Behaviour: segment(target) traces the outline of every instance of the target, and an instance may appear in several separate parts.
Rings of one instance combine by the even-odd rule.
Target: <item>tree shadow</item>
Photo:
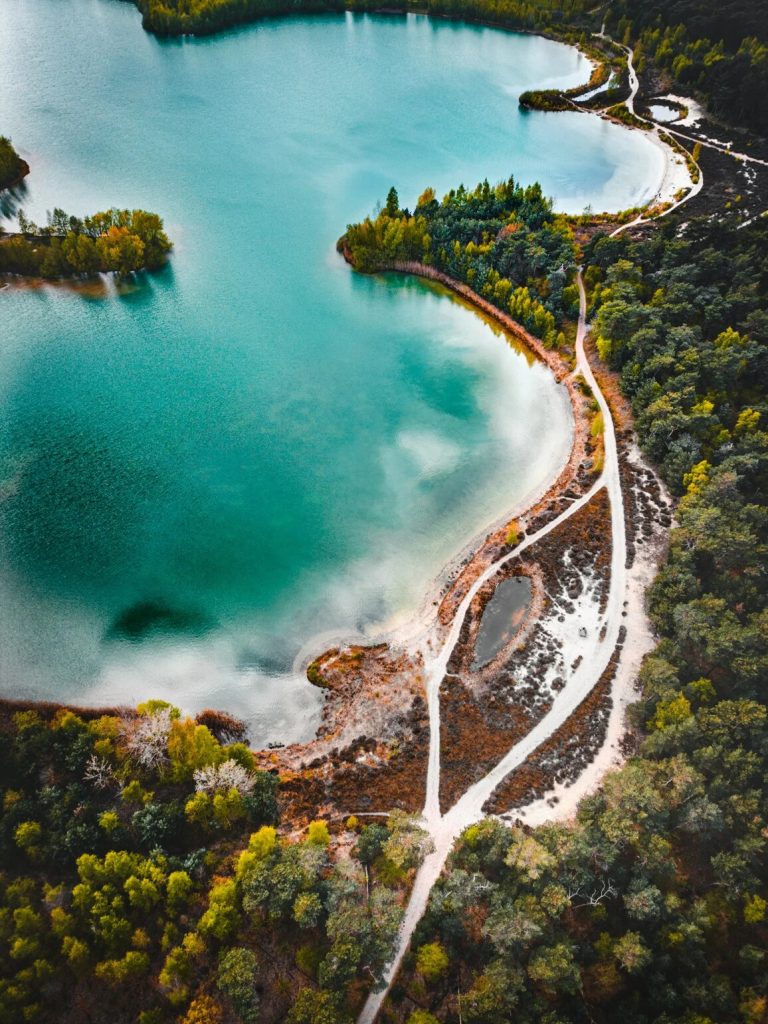
[[[6,219],[10,219],[14,218],[28,197],[28,190],[25,182],[23,180],[18,184],[11,188],[0,191],[0,218]]]

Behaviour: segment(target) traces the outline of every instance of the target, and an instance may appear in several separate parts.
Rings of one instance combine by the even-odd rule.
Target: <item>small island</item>
[[[29,172],[29,165],[20,156],[12,144],[10,139],[4,136],[0,136],[0,191],[18,186]]]
[[[172,244],[163,229],[163,220],[156,214],[141,210],[124,210],[112,209],[81,218],[69,215],[59,208],[48,214],[48,225],[40,227],[27,219],[21,210],[18,215],[19,232],[0,238],[0,273],[49,279],[84,277],[111,272],[124,275],[144,270],[156,270],[165,263]]]

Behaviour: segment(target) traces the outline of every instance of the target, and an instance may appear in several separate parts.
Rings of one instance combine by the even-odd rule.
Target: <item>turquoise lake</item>
[[[55,204],[78,215],[116,205],[160,212],[176,245],[170,268],[123,293],[90,298],[59,287],[0,290],[0,694],[110,704],[164,695],[191,711],[216,706],[249,719],[253,740],[308,738],[317,719],[320,697],[293,665],[326,635],[370,635],[417,612],[440,570],[475,535],[554,477],[568,449],[572,420],[562,388],[471,311],[413,279],[356,277],[334,251],[345,225],[371,211],[393,183],[407,206],[430,184],[441,194],[454,185],[514,175],[523,182],[538,180],[563,210],[618,209],[649,199],[662,177],[661,155],[639,134],[583,114],[520,113],[516,99],[524,88],[586,82],[590,66],[575,50],[544,39],[418,18],[347,16],[272,21],[204,40],[160,41],[143,32],[135,7],[113,0],[4,0],[0,36],[0,132],[9,135],[32,167],[23,201],[26,214],[42,221]]]

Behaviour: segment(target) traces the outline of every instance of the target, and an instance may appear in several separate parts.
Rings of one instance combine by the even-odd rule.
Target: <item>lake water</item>
[[[77,215],[118,204],[159,211],[176,246],[170,268],[124,294],[90,298],[56,288],[0,291],[0,692],[5,695],[109,703],[165,695],[191,711],[214,705],[250,719],[254,741],[307,737],[316,721],[320,696],[292,666],[316,634],[368,634],[418,609],[435,575],[471,536],[553,477],[563,458],[572,427],[567,402],[552,378],[467,309],[415,280],[356,277],[339,259],[333,245],[347,223],[369,212],[393,183],[409,206],[428,183],[441,192],[485,177],[536,180],[567,210],[628,207],[653,195],[662,172],[660,153],[639,134],[583,114],[520,113],[516,97],[525,88],[586,82],[590,68],[576,51],[551,41],[412,17],[345,16],[272,21],[206,40],[160,41],[144,33],[135,8],[112,0],[3,0],[0,42],[0,127],[32,164],[24,210],[38,220],[56,204]]]

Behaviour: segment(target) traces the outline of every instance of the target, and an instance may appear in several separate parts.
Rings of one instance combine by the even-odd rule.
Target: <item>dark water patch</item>
[[[105,638],[110,641],[120,640],[132,642],[139,642],[152,637],[178,635],[199,636],[211,631],[216,626],[216,622],[207,616],[195,610],[175,608],[154,600],[140,601],[123,610],[114,620],[107,630]]]
[[[479,669],[492,660],[512,638],[522,623],[531,599],[531,579],[526,576],[515,576],[500,583],[484,609],[475,647],[473,670]]]

